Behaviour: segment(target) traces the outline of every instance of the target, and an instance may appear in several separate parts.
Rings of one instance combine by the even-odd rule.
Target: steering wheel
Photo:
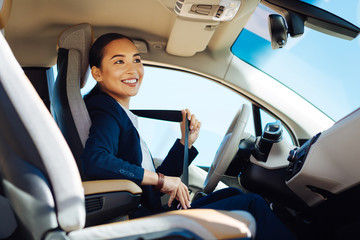
[[[207,194],[213,192],[221,178],[227,169],[232,160],[235,156],[238,150],[239,143],[243,137],[244,130],[248,120],[250,112],[250,107],[244,103],[240,109],[239,109],[227,131],[217,151],[204,183],[203,192]]]

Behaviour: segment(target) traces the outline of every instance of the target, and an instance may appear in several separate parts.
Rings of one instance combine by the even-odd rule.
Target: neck
[[[129,109],[130,99],[131,98],[125,99],[119,99],[115,98],[115,100],[121,104],[124,108]]]
[[[101,89],[101,91],[105,92],[107,94],[113,98],[123,106],[124,108],[129,109],[130,99],[130,97],[120,97],[115,94],[114,94],[111,92]]]

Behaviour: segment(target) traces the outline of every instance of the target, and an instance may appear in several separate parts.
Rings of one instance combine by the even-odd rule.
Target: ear
[[[95,66],[94,65],[91,69],[91,73],[93,77],[97,82],[101,82],[102,80],[101,76],[101,72],[100,68],[99,68]]]

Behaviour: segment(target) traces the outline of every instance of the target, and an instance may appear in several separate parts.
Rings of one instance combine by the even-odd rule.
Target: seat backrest
[[[0,184],[0,235],[0,239],[3,239],[8,237],[12,235],[16,229],[17,225],[15,217],[13,213],[13,211],[9,203],[8,199],[3,196],[4,192],[3,187],[1,181]],[[0,1],[0,29],[2,32],[7,23],[10,15],[11,10],[12,0],[3,0],[5,1]],[[1,169],[0,172],[0,179],[2,178],[1,175]]]
[[[43,234],[52,229],[61,229],[66,232],[82,228],[85,223],[85,211],[83,189],[79,173],[73,156],[66,142],[51,115],[20,67],[4,37],[0,33],[0,172],[0,176],[3,184],[5,196],[9,201],[20,224],[32,239],[42,239]]]
[[[88,60],[89,50],[93,41],[93,35],[91,25],[84,23],[69,28],[62,32],[58,40],[58,58],[57,62],[58,74],[53,90],[51,102],[54,116],[59,127],[70,147],[79,167],[80,174],[84,180],[86,179],[82,171],[80,160],[80,156],[84,148],[88,135],[89,129],[91,125],[91,121],[85,104],[82,98],[80,90],[85,84],[89,73],[89,67]]]

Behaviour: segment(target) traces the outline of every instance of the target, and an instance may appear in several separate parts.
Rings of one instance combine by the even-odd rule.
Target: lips
[[[130,86],[135,86],[137,84],[138,80],[137,78],[130,78],[132,79],[127,79],[120,81]]]

